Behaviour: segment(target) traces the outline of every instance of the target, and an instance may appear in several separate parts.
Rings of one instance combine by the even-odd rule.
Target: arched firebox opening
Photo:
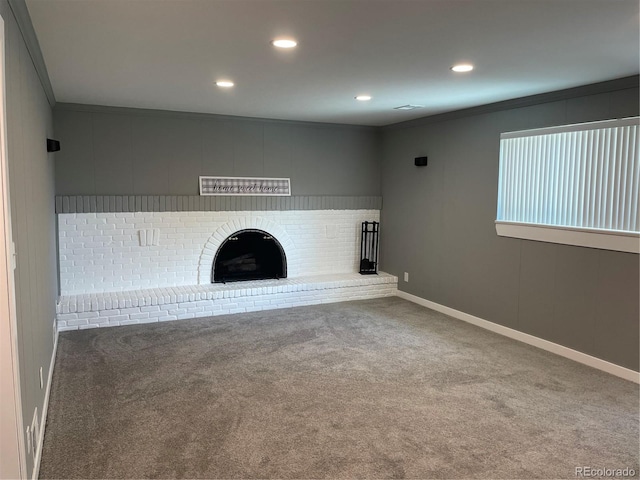
[[[223,242],[217,252],[213,263],[212,276],[212,283],[268,279],[287,278],[286,258],[283,248],[276,238],[261,230],[248,229],[234,233]]]

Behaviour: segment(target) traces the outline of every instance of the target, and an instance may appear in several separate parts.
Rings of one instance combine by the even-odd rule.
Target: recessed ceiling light
[[[279,48],[288,49],[293,48],[297,46],[297,41],[296,41],[292,39],[288,39],[282,38],[284,39],[276,39],[272,41],[272,45]]]
[[[367,101],[371,100],[372,97],[368,95],[359,95],[355,97],[356,100],[361,101]]]
[[[234,86],[234,82],[225,80],[221,80],[216,82],[216,85],[223,88],[229,88]]]
[[[413,110],[423,108],[425,107],[422,105],[407,104],[402,106],[396,107],[393,109],[400,110]]]
[[[462,73],[469,72],[473,70],[474,69],[473,65],[469,64],[459,64],[451,67],[451,70],[455,72]]]

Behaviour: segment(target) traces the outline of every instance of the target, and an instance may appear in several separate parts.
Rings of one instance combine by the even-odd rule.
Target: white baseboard
[[[586,365],[636,383],[640,383],[640,373],[635,371],[589,355],[555,343],[497,324],[463,312],[422,298],[399,290],[396,295],[404,299],[474,325],[521,342],[525,343]]]
[[[32,480],[37,480],[39,476],[40,465],[41,461],[44,438],[49,401],[50,392],[57,349],[59,330],[56,328],[55,336],[47,383],[42,411],[42,415],[37,443],[36,458],[35,456]]]

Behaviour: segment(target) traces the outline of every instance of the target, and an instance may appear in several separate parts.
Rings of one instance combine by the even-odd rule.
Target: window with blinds
[[[640,249],[640,170],[638,136],[639,117],[507,133],[500,134],[500,160],[496,228],[498,235],[638,253]]]

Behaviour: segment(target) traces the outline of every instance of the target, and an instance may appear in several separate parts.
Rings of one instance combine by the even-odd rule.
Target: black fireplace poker
[[[362,223],[361,244],[360,265],[360,269],[359,273],[363,275],[378,274],[378,257],[379,235],[379,222],[370,222],[366,221]]]

